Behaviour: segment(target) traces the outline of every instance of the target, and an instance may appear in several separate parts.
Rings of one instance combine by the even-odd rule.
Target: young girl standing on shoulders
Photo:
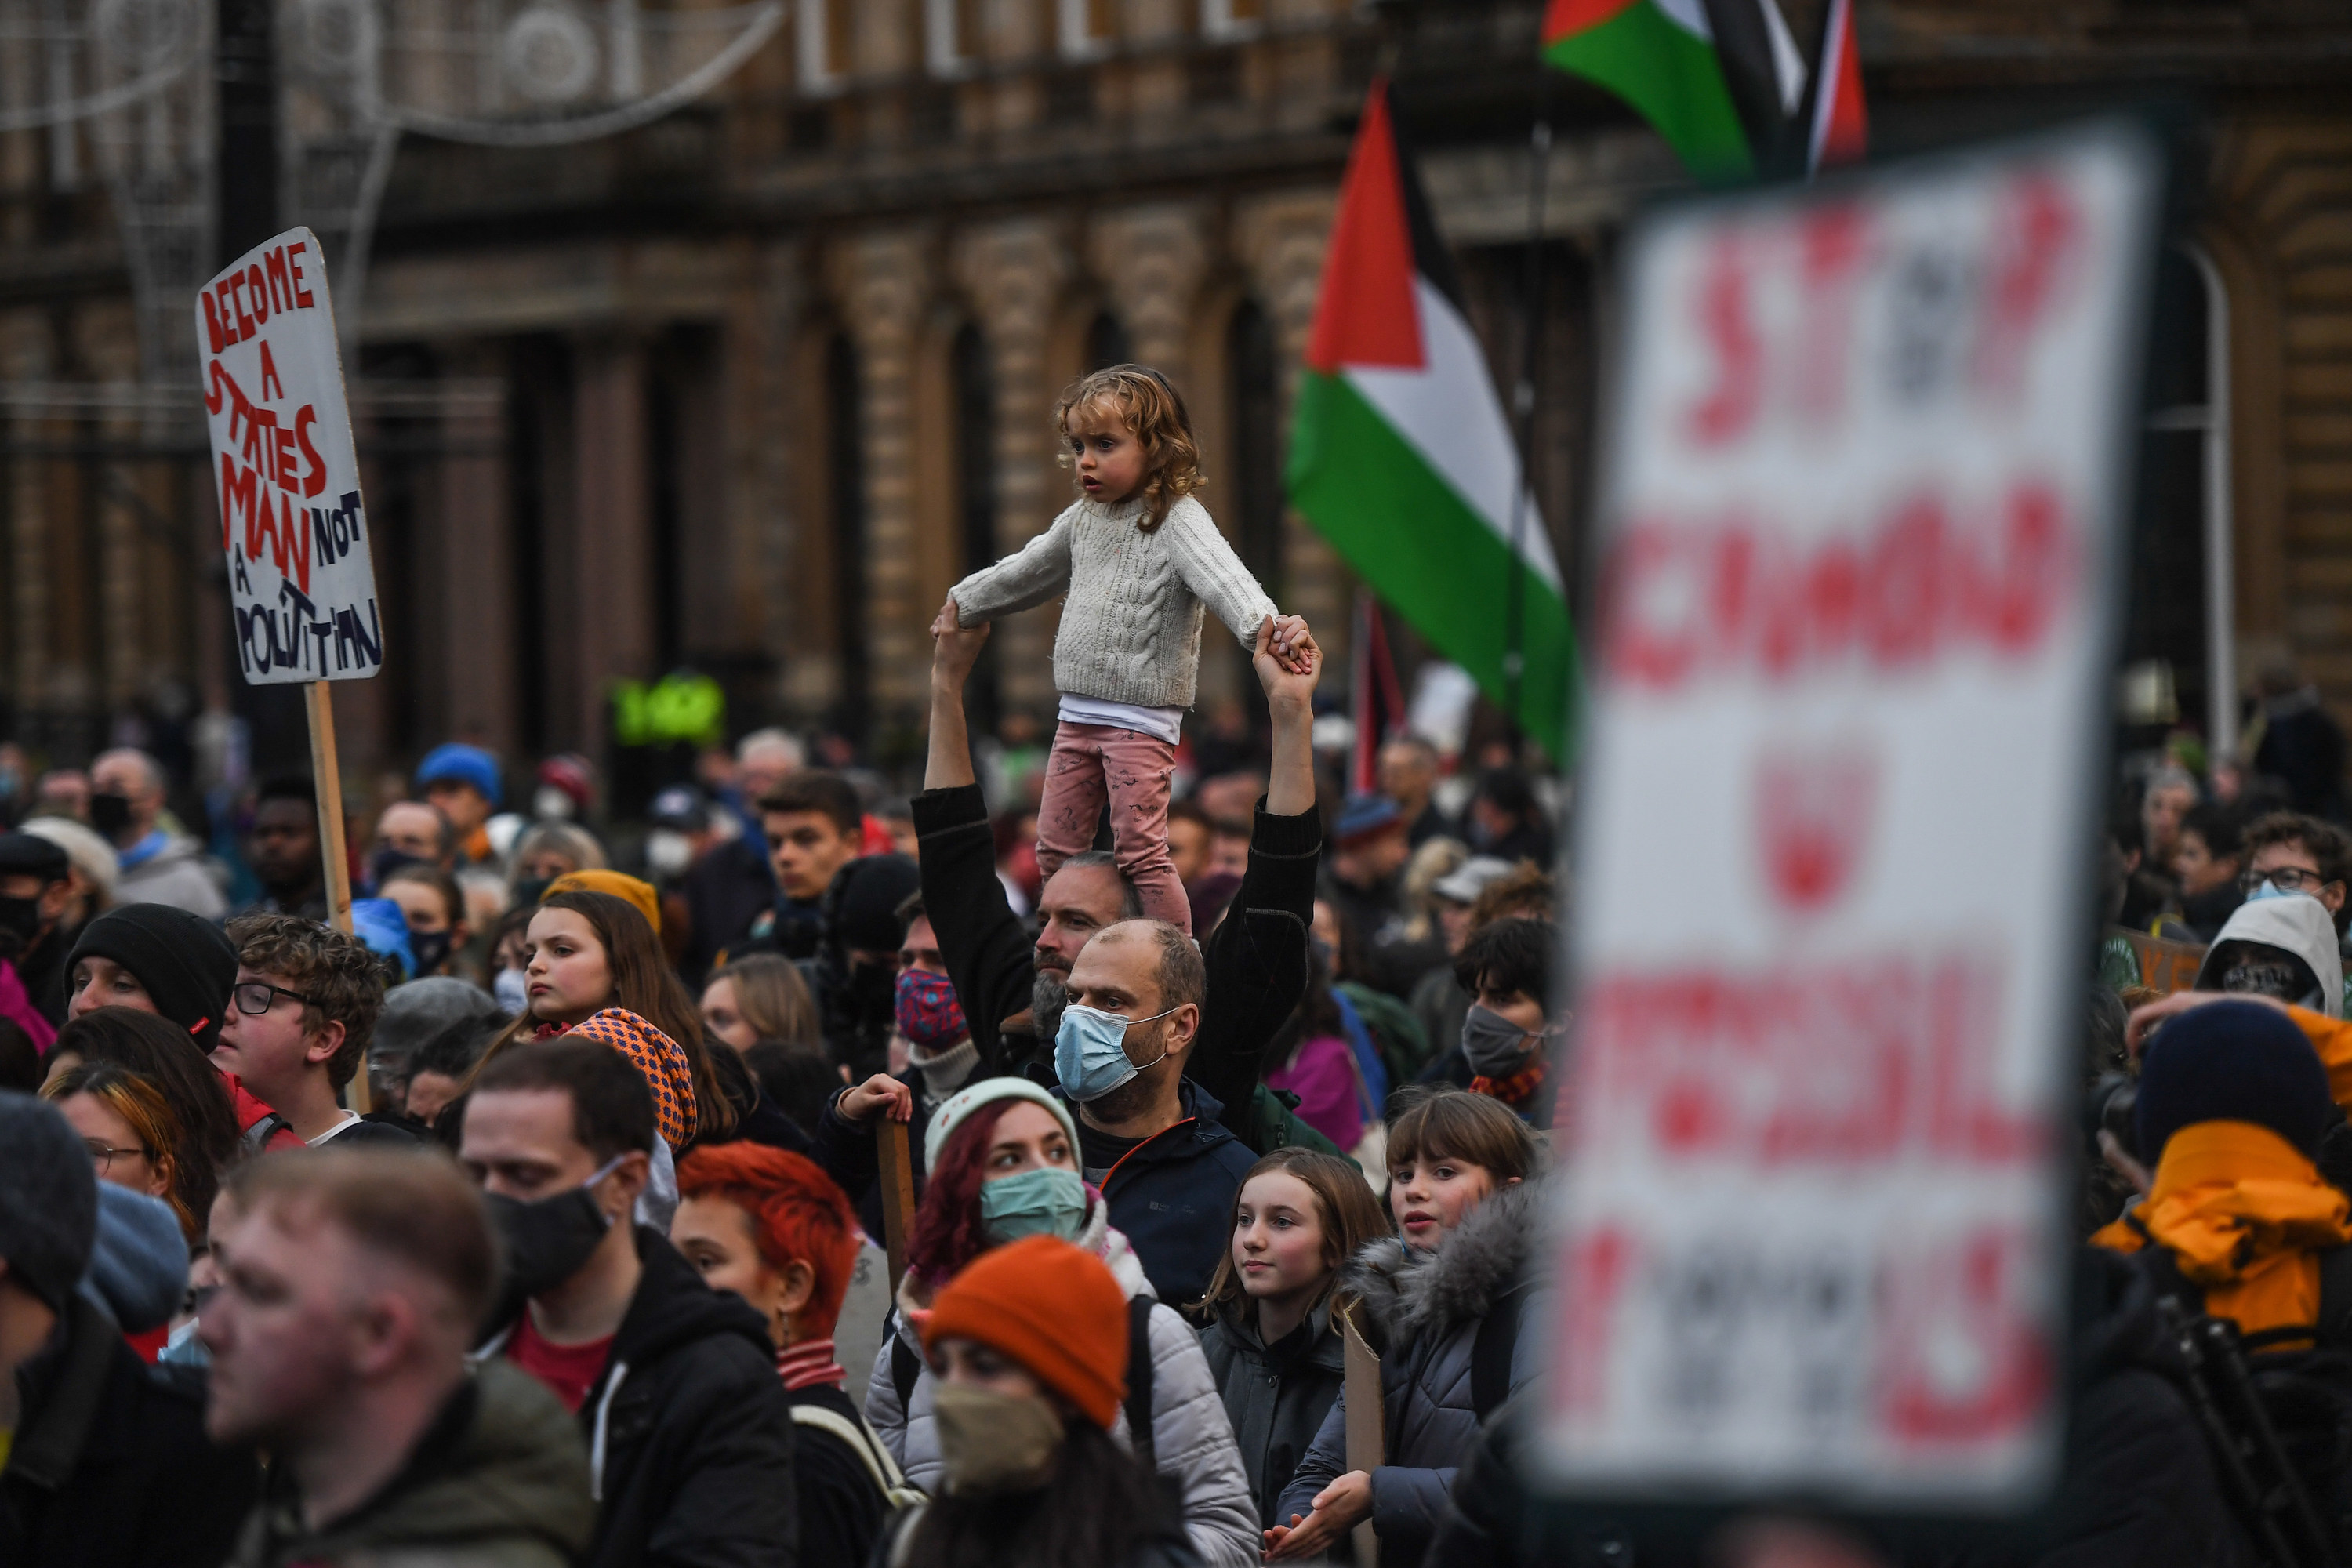
[[[1339,1313],[1346,1303],[1336,1291],[1340,1268],[1365,1244],[1388,1233],[1380,1207],[1355,1162],[1298,1148],[1267,1154],[1247,1173],[1234,1201],[1230,1246],[1200,1307],[1215,1317],[1200,1337],[1235,1435],[1263,1530],[1276,1523],[1275,1506],[1341,1390],[1344,1365]]]
[[[1066,594],[1052,661],[1061,706],[1038,818],[1037,859],[1047,880],[1066,859],[1090,847],[1108,796],[1118,865],[1138,888],[1146,915],[1191,931],[1190,907],[1166,844],[1171,782],[1182,713],[1193,701],[1204,604],[1252,650],[1270,622],[1274,652],[1304,672],[1292,650],[1306,626],[1298,617],[1283,617],[1192,494],[1202,483],[1196,446],[1182,401],[1159,372],[1129,363],[1095,372],[1064,393],[1055,414],[1081,497],[1023,550],[956,584],[932,626],[932,636],[982,624]]]

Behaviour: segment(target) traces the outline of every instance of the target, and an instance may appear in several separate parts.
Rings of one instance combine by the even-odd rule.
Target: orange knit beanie
[[[991,1250],[973,1261],[940,1291],[922,1329],[927,1349],[945,1338],[970,1338],[1009,1357],[1106,1430],[1112,1426],[1125,1394],[1129,1342],[1125,1295],[1107,1267],[1093,1255],[1055,1237],[1034,1235]]]

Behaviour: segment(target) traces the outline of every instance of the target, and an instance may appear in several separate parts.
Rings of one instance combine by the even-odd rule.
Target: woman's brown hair
[[[1244,1306],[1248,1301],[1233,1260],[1231,1236],[1238,1219],[1242,1194],[1251,1180],[1264,1173],[1278,1173],[1292,1175],[1314,1192],[1324,1240],[1324,1261],[1328,1272],[1311,1309],[1332,1298],[1341,1266],[1367,1243],[1391,1233],[1391,1226],[1359,1165],[1353,1160],[1299,1148],[1283,1148],[1267,1154],[1250,1168],[1236,1189],[1226,1232],[1227,1242],[1203,1299],[1192,1308],[1196,1314],[1213,1316],[1231,1307]]]
[[[1074,383],[1058,399],[1055,416],[1055,428],[1066,443],[1058,459],[1066,467],[1073,463],[1067,447],[1070,416],[1103,404],[1112,407],[1144,450],[1144,514],[1138,523],[1142,532],[1152,532],[1162,523],[1176,502],[1205,484],[1199,467],[1199,452],[1182,398],[1158,371],[1127,363],[1097,370]]]
[[[42,1099],[59,1103],[77,1094],[88,1094],[109,1108],[131,1129],[142,1153],[165,1181],[163,1194],[186,1239],[192,1244],[201,1235],[219,1178],[205,1161],[184,1161],[180,1154],[185,1132],[161,1088],[151,1079],[115,1064],[84,1061],[63,1071],[43,1087]]]
[[[547,896],[538,910],[567,910],[586,919],[604,952],[613,988],[604,1005],[635,1013],[679,1044],[690,1065],[696,1104],[696,1142],[723,1142],[736,1125],[738,1110],[721,1086],[711,1065],[695,1004],[664,955],[650,926],[637,907],[614,895],[572,889]],[[466,1083],[468,1089],[485,1065],[518,1040],[532,1038],[542,1023],[526,1009],[492,1041]]]
[[[738,1012],[753,1027],[761,1042],[772,1041],[789,1046],[821,1046],[821,1023],[816,1005],[795,963],[773,954],[754,954],[728,963],[710,974],[704,986],[723,979],[732,982]]]
[[[1485,1168],[1498,1186],[1511,1178],[1528,1179],[1537,1173],[1538,1154],[1533,1133],[1517,1114],[1496,1099],[1449,1087],[1429,1091],[1415,1087],[1401,1092],[1396,1100],[1402,1107],[1388,1126],[1387,1160],[1391,1170],[1422,1160],[1449,1159]]]

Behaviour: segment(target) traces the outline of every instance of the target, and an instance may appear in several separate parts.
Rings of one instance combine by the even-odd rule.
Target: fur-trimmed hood
[[[1484,1316],[1517,1280],[1534,1246],[1542,1213],[1542,1183],[1524,1181],[1486,1197],[1435,1254],[1423,1253],[1391,1237],[1364,1246],[1343,1270],[1340,1289],[1354,1293],[1364,1305],[1366,1334],[1382,1354],[1423,1337]]]

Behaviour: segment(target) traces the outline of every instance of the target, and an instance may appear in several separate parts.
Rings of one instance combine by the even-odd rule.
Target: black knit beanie
[[[887,854],[859,858],[844,865],[828,891],[825,910],[828,937],[842,949],[895,952],[903,938],[904,927],[896,915],[899,906],[920,889],[920,873],[916,862],[904,855]]]
[[[8,1273],[53,1310],[62,1310],[89,1264],[96,1229],[98,1199],[93,1166],[80,1138],[55,1108],[27,1094],[0,1089],[0,1258],[6,1262]]]
[[[157,903],[137,903],[110,910],[84,926],[68,959],[68,973],[85,957],[103,957],[121,965],[140,981],[161,1016],[186,1030],[207,1055],[215,1048],[234,986],[238,964],[236,952],[220,928],[186,910]]]
[[[2327,1074],[2309,1040],[2284,1013],[2259,1003],[2231,1001],[2196,1006],[2164,1024],[2146,1049],[2137,1097],[2136,1131],[2141,1159],[2153,1168],[2169,1137],[2185,1126],[2215,1120],[2250,1122],[2271,1130],[2306,1155],[2315,1155],[2328,1128],[2343,1118],[2331,1098]]]

